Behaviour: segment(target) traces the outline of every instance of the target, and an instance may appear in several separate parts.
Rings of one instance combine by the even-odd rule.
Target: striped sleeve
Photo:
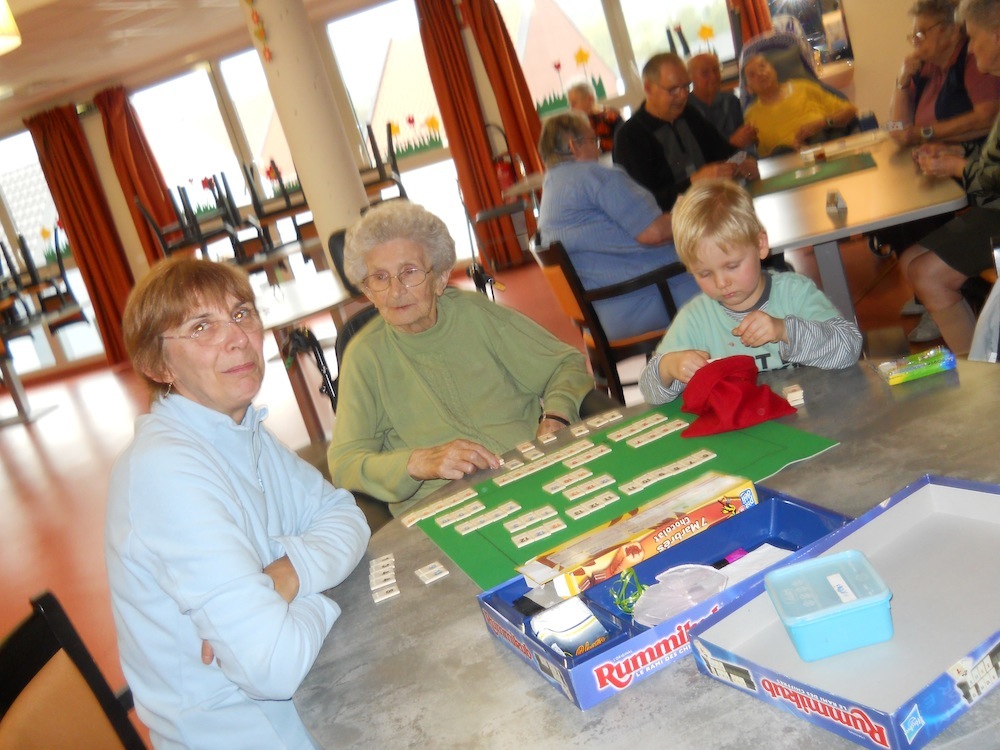
[[[659,375],[659,362],[665,353],[657,353],[649,361],[640,376],[639,383],[640,390],[646,403],[653,405],[665,403],[675,400],[685,388],[684,384],[678,381],[673,381],[669,387],[664,386]]]
[[[824,321],[812,320],[804,320],[795,316],[789,316],[784,319],[789,344],[780,346],[780,353],[783,361],[829,369],[843,369],[854,365],[858,360],[862,346],[862,336],[856,324],[850,322],[839,316]]]

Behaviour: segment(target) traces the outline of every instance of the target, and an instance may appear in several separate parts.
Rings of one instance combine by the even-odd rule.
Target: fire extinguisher
[[[501,192],[502,192],[513,186],[517,182],[518,176],[515,167],[515,161],[514,156],[510,153],[509,144],[505,132],[501,127],[494,124],[487,124],[487,134],[492,129],[498,132],[503,142],[504,150],[492,159],[493,164]]]
[[[504,153],[495,157],[493,161],[499,185],[502,192],[513,186],[516,181],[515,171],[509,153]]]

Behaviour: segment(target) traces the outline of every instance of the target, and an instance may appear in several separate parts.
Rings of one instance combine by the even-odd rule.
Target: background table
[[[293,329],[304,321],[318,314],[329,312],[339,331],[347,317],[349,304],[353,299],[336,278],[333,270],[326,270],[311,276],[291,280],[264,288],[257,296],[256,302],[265,330],[273,332],[281,353]],[[289,367],[285,368],[311,442],[325,442],[326,434],[315,405],[309,384],[294,357]]]
[[[475,597],[479,590],[419,529],[405,529],[397,519],[374,535],[368,554],[348,580],[329,593],[344,610],[295,699],[302,718],[323,747],[448,748],[615,748],[657,746],[685,749],[756,747],[778,750],[858,747],[848,741],[698,673],[690,656],[583,713],[510,650],[488,634]],[[927,472],[1000,483],[1000,462],[996,458],[994,406],[1000,398],[1000,370],[996,365],[961,362],[958,371],[888,388],[865,363],[847,371],[829,372],[805,368],[770,373],[767,378],[775,390],[794,382],[804,387],[805,405],[786,423],[840,440],[841,445],[811,460],[784,469],[763,484],[792,495],[856,516]],[[972,750],[995,746],[1000,732],[1000,690],[994,690],[929,745],[929,749]],[[369,591],[367,559],[393,552],[401,596],[374,605]],[[437,559],[450,569],[450,575],[427,587],[412,572]]]
[[[830,159],[836,158],[835,150],[844,153],[857,150],[869,151],[878,166],[788,190],[764,195],[754,199],[755,209],[767,231],[770,248],[775,252],[813,245],[824,292],[848,320],[855,320],[855,313],[840,254],[839,241],[856,234],[868,232],[959,209],[968,204],[964,189],[952,179],[922,176],[910,155],[910,149],[898,146],[880,130],[825,144]],[[760,160],[759,168],[762,179],[807,166],[797,153]],[[826,209],[827,193],[833,189],[839,192],[847,206],[846,214],[831,216]]]

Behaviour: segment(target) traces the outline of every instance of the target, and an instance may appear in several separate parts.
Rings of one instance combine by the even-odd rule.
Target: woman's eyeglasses
[[[229,331],[229,326],[236,325],[246,334],[258,332],[264,327],[256,310],[251,307],[241,307],[233,313],[231,320],[200,320],[193,324],[189,333],[177,335],[161,335],[160,339],[189,339],[202,346],[217,346],[225,341]]]
[[[420,286],[426,279],[429,271],[424,269],[414,267],[405,269],[394,275],[383,271],[372,274],[362,279],[362,284],[369,290],[373,292],[381,292],[389,289],[392,279],[396,279],[403,287],[410,288]]]
[[[926,39],[929,32],[943,23],[942,20],[924,29],[910,34],[906,37],[909,43],[914,44],[921,43]]]

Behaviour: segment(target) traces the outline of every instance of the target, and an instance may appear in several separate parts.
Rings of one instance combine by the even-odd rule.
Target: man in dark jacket
[[[646,98],[638,111],[618,129],[614,142],[613,161],[621,166],[638,182],[652,192],[663,211],[670,211],[677,198],[694,181],[711,178],[756,179],[758,175],[755,160],[730,145],[712,125],[688,103],[690,80],[686,66],[678,55],[671,53],[661,53],[652,57],[643,68],[642,77]]]

